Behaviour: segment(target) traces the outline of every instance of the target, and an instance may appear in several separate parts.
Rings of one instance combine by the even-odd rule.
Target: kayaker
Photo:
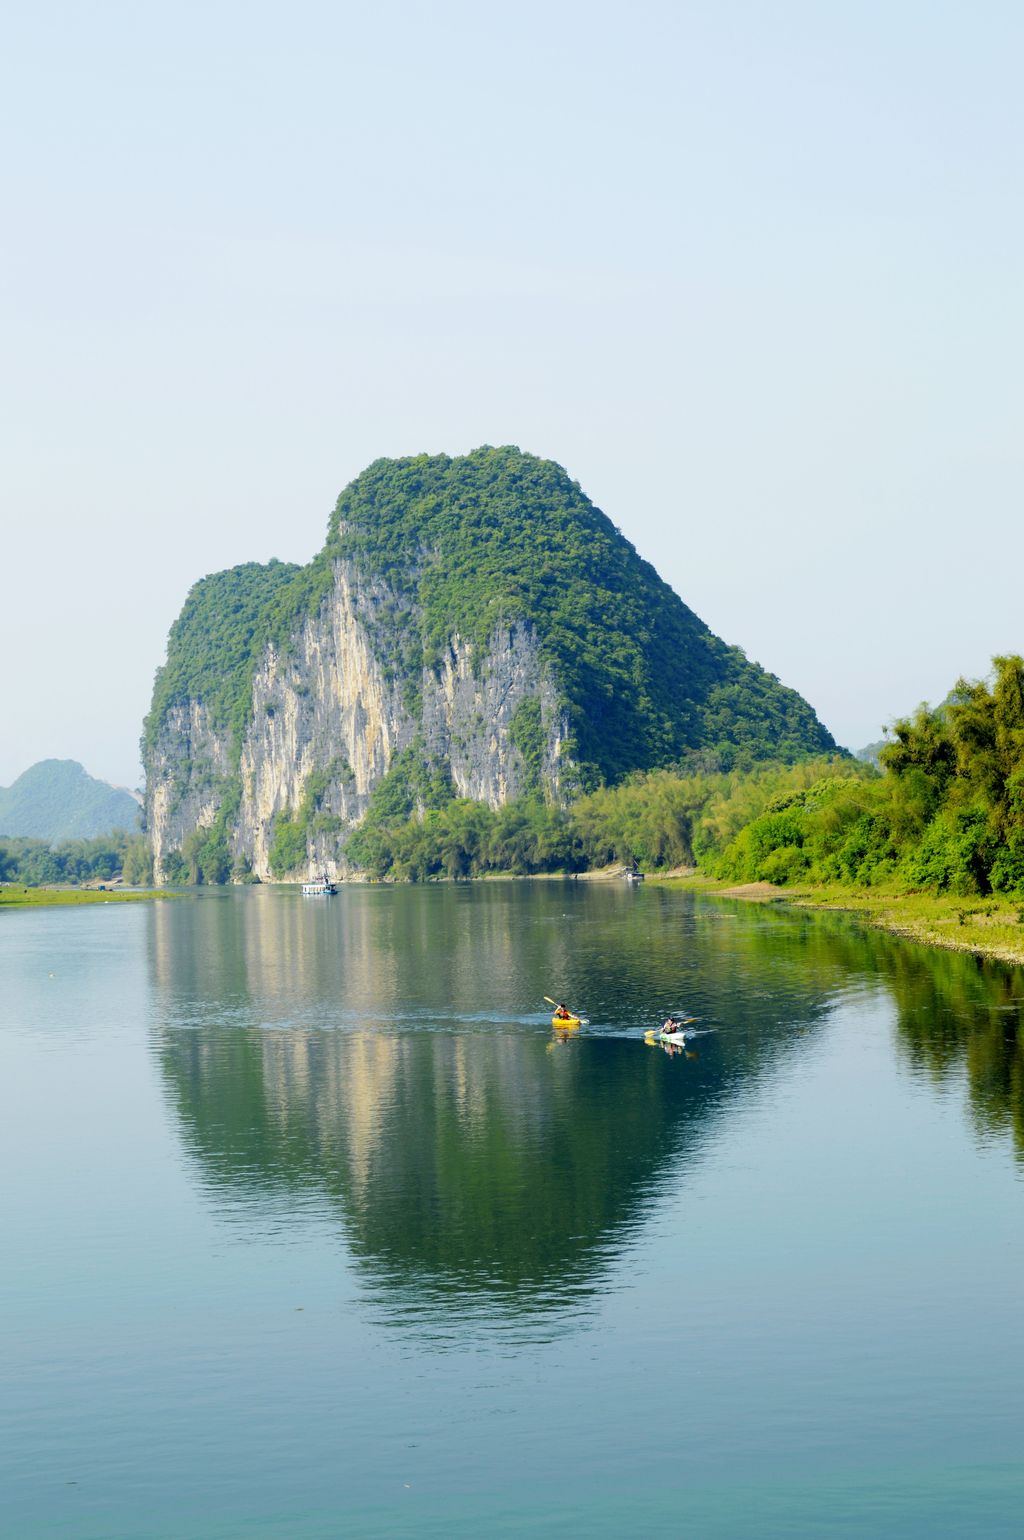
[[[568,1020],[572,1019],[571,1013],[564,1003],[559,1003],[556,1008],[554,1014],[555,1018],[561,1020]]]

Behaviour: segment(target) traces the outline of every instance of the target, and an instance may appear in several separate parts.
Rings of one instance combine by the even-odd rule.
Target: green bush
[[[959,681],[942,707],[925,707],[895,724],[893,740],[878,753],[886,774],[870,780],[833,779],[771,801],[729,840],[711,846],[705,864],[721,876],[782,882],[808,878],[870,886],[885,882],[965,896],[1024,891],[1024,658],[1011,656],[994,658],[992,683]]]
[[[174,849],[167,852],[163,859],[163,867],[165,882],[171,886],[184,885],[189,882],[189,873],[187,864],[180,850]]]
[[[292,819],[286,811],[275,820],[267,861],[274,876],[283,876],[293,873],[305,864],[308,856],[305,823],[299,819]]]

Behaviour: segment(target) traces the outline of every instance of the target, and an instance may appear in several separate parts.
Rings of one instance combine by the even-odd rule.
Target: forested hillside
[[[795,758],[836,747],[806,701],[713,634],[558,465],[510,448],[484,448],[457,459],[442,455],[377,461],[342,492],[330,521],[327,544],[309,566],[248,563],[197,582],[169,636],[167,662],[158,674],[145,738],[151,744],[172,705],[201,700],[215,726],[227,725],[238,742],[251,709],[251,681],[260,653],[268,642],[283,645],[331,592],[335,561],[347,558],[368,586],[386,582],[389,597],[373,618],[373,642],[390,671],[405,674],[415,704],[423,668],[436,669],[456,632],[482,651],[501,622],[526,621],[535,630],[569,714],[584,783],[613,782],[632,770],[671,762],[690,749],[710,749],[724,762]]]
[[[909,888],[966,895],[1024,891],[1024,658],[1013,655],[994,658],[991,681],[960,680],[941,707],[924,707],[894,725],[893,740],[879,748],[882,777],[858,781],[826,777],[806,788],[780,796],[705,864],[717,875],[742,881],[832,881],[869,886],[893,882]]]
[[[8,788],[0,788],[0,835],[21,836],[49,841],[95,837],[119,829],[137,829],[140,821],[140,806],[128,791],[91,777],[77,761],[51,759],[38,762],[27,770]]]
[[[331,522],[325,556],[349,557],[368,581],[384,574],[397,591],[415,601],[388,616],[396,658],[436,667],[454,630],[483,648],[499,622],[526,618],[534,628],[565,702],[585,784],[612,783],[631,771],[666,764],[697,748],[712,749],[729,764],[736,758],[788,760],[834,749],[835,743],[804,700],[713,634],[558,465],[512,448],[484,448],[456,460],[444,455],[377,461],[341,494]]]
[[[351,871],[405,814],[458,816],[450,805],[467,800],[495,815],[505,805],[536,802],[556,824],[578,796],[658,768],[734,770],[837,752],[835,743],[805,700],[710,631],[559,466],[512,448],[483,448],[463,457],[429,456],[375,462],[340,494],[322,551],[306,566],[245,564],[196,583],[170,633],[167,660],[157,677],[144,735],[148,827],[157,880],[295,877],[311,870]]]

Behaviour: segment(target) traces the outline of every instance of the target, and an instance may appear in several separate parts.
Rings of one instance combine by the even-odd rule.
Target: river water
[[[896,941],[839,918],[610,885],[514,882],[419,888],[348,887],[334,900],[305,900],[291,888],[208,891],[153,905],[36,910],[0,915],[0,1530],[22,1540],[259,1540],[263,1537],[426,1536],[962,1537],[1019,1536],[1023,1520],[1024,974]],[[671,1009],[688,1009],[708,1031],[684,1054],[645,1045],[641,1032]],[[551,1030],[545,993],[584,1008],[592,1025],[560,1037]]]

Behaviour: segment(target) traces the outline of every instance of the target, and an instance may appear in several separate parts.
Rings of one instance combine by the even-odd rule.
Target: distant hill
[[[31,766],[9,788],[0,788],[0,835],[29,837],[54,841],[75,838],[91,838],[117,829],[136,830],[140,824],[140,806],[129,792],[92,777],[77,761],[48,759]]]
[[[892,740],[884,738],[865,746],[856,751],[855,757],[860,761],[871,764],[877,769],[881,769],[880,752]]]

